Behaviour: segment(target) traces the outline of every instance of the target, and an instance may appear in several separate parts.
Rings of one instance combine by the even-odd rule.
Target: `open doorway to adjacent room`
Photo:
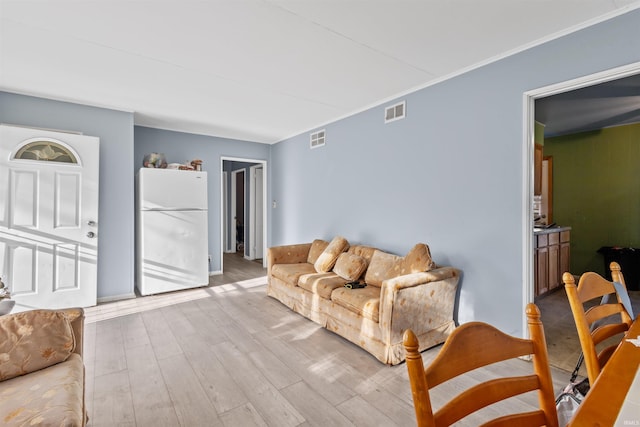
[[[535,301],[540,308],[549,350],[550,364],[570,372],[574,368],[580,354],[580,347],[561,277],[566,270],[577,276],[589,270],[607,276],[602,256],[596,254],[598,247],[615,240],[615,244],[627,244],[638,241],[640,226],[624,226],[626,218],[635,214],[636,205],[632,202],[640,192],[633,166],[640,152],[629,137],[640,122],[640,62],[524,93],[523,206],[523,311],[526,303]],[[570,251],[564,256],[556,249],[562,247],[562,237],[557,245],[542,246],[534,228],[534,219],[552,215],[546,223],[570,228]],[[552,210],[537,211],[540,207],[538,196],[544,198],[545,176]],[[626,282],[633,305],[639,304],[640,291],[633,290],[633,284]],[[559,234],[543,227],[536,232]],[[548,159],[549,172],[543,169],[544,159]],[[540,282],[546,282],[550,286],[542,287],[545,292],[540,291]],[[612,139],[612,131],[614,136],[620,132],[623,138]]]
[[[264,258],[267,229],[265,197],[267,187],[266,160],[224,157],[220,159],[222,164],[221,215],[221,254],[232,254],[265,265]],[[221,260],[221,268],[224,272],[224,256]]]

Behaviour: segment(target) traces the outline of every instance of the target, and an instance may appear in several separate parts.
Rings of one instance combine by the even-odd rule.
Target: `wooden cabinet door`
[[[541,247],[536,250],[537,261],[536,268],[536,287],[535,292],[536,296],[544,293],[549,290],[549,278],[548,255],[548,247]]]
[[[559,286],[561,281],[560,272],[560,245],[552,245],[548,247],[548,284],[549,290],[553,290]]]

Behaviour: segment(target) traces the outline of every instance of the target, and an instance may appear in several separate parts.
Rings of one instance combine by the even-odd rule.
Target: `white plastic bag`
[[[583,380],[578,382],[570,382],[556,399],[556,408],[560,427],[565,427],[569,422],[578,409],[588,390],[589,385],[587,377]]]

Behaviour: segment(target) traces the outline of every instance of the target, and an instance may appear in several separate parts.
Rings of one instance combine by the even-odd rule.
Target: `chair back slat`
[[[446,341],[438,355],[425,370],[427,381],[431,388],[463,373],[494,363],[532,354],[533,350],[533,345],[531,341],[517,338],[505,334],[493,326],[480,322],[470,322],[460,326],[456,330],[457,339]],[[494,343],[489,347],[487,343]]]
[[[546,418],[545,413],[541,410],[536,411],[506,416],[495,419],[481,425],[480,427],[503,427],[524,426],[528,426],[532,425],[537,426],[543,426],[546,422]]]
[[[535,390],[539,388],[539,382],[537,376],[532,375],[520,377],[508,377],[496,379],[481,383],[470,388],[459,394],[438,410],[435,417],[438,423],[444,423],[444,425],[450,425],[483,408],[506,399]]]

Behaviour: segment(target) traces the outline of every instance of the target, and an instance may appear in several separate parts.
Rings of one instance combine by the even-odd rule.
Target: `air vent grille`
[[[406,100],[396,104],[385,108],[385,124],[393,121],[399,120],[404,118],[406,114]]]
[[[325,130],[321,130],[310,134],[310,148],[317,148],[325,145]]]

